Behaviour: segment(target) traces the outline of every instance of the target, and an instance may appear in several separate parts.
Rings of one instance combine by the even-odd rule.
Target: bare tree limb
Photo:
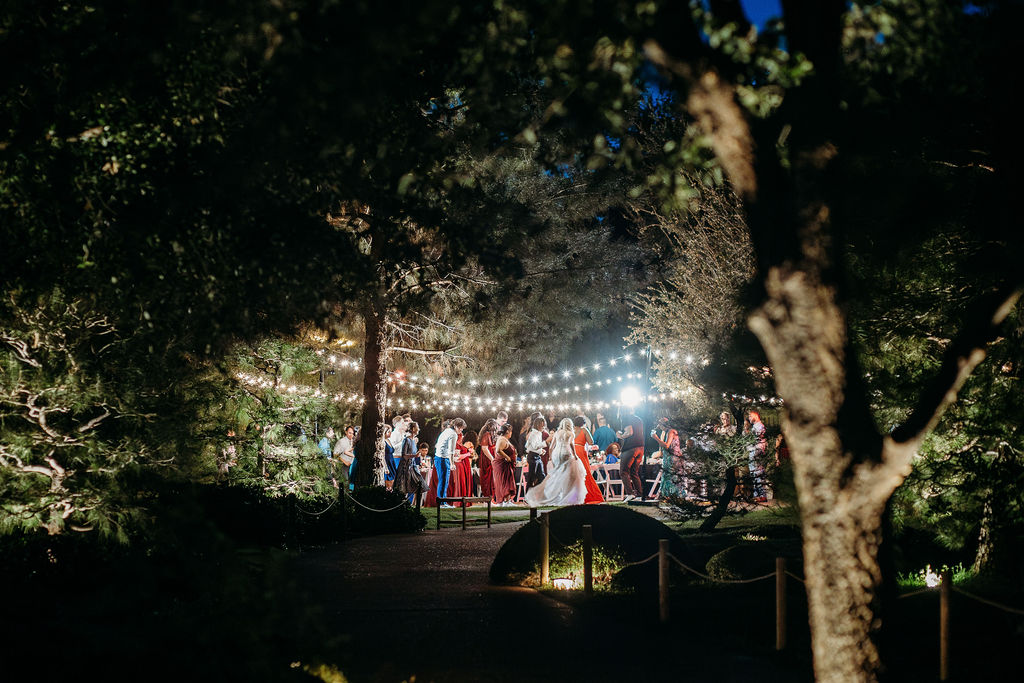
[[[449,349],[433,349],[429,350],[425,349],[419,349],[397,346],[391,346],[388,350],[427,356],[433,356],[449,354],[459,347],[453,347]]]

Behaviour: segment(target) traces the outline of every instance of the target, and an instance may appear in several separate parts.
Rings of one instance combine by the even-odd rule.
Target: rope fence
[[[643,559],[624,564],[619,570],[646,564],[657,558],[659,569],[659,613],[661,622],[667,622],[669,615],[669,560],[673,561],[683,570],[710,582],[724,584],[749,584],[775,578],[776,612],[776,651],[782,651],[786,645],[787,599],[787,576],[805,585],[806,579],[786,569],[786,558],[776,558],[776,571],[749,579],[718,579],[687,565],[669,552],[669,539],[660,539],[658,551]],[[938,590],[940,598],[939,622],[940,642],[939,681],[946,681],[949,677],[949,653],[950,593],[955,591],[968,598],[1014,615],[1024,615],[1024,609],[1009,606],[971,593],[952,585],[952,574],[947,570],[942,573]],[[564,548],[571,547],[551,533],[549,516],[546,512],[540,515],[540,545],[541,585],[549,584],[549,552],[551,539]],[[583,525],[582,533],[585,583],[584,588],[588,596],[592,591],[593,531],[591,525]],[[902,594],[899,599],[935,592],[935,588],[929,587]]]
[[[806,583],[805,579],[787,570],[786,569],[785,574],[796,580],[802,584]]]
[[[409,503],[405,500],[404,500],[392,507],[384,510],[372,508],[362,503],[352,496],[347,492],[344,492],[347,498],[362,508],[372,512],[381,513],[387,513],[404,506]]]
[[[628,563],[622,566],[622,570],[628,567],[641,565],[646,563],[658,557],[660,553],[656,552],[643,560]]]
[[[670,553],[668,557],[673,560],[683,569],[706,580],[717,583],[730,584],[748,584],[775,577],[777,573],[773,572],[759,577],[748,579],[717,579],[696,570],[686,565]]]
[[[304,514],[316,517],[324,514],[332,508],[339,501],[335,498],[325,509],[319,512],[310,512],[304,509],[296,503],[296,509],[297,509]]]
[[[1013,614],[1024,615],[1024,610],[1012,607],[998,603],[992,600],[981,597],[968,592],[953,585],[951,589],[969,598],[979,602]]]

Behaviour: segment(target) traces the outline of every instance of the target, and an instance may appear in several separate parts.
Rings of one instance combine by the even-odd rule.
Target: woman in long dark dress
[[[417,454],[417,447],[419,426],[416,422],[410,422],[407,433],[401,447],[401,457],[394,483],[394,490],[407,495],[410,503],[415,503],[413,498],[417,489],[417,484],[421,484],[422,480],[414,462]]]
[[[494,453],[494,438],[497,424],[495,419],[490,418],[485,423],[478,434],[477,444],[478,446],[479,462],[478,466],[479,472],[481,495],[485,497],[493,496],[493,483],[492,464]]]
[[[493,482],[494,488],[492,496],[495,503],[504,506],[512,505],[512,499],[516,492],[515,477],[515,467],[516,451],[509,438],[512,432],[512,426],[507,423],[500,428],[495,444],[494,457],[492,464]]]
[[[452,475],[453,483],[452,488],[458,492],[456,495],[462,497],[475,497],[472,470],[472,441],[463,441],[463,435],[460,434],[458,438]],[[461,502],[455,502],[454,506],[461,506]],[[473,503],[466,503],[467,508]]]
[[[385,424],[384,431],[384,440],[385,446],[384,463],[386,468],[385,475],[385,487],[392,490],[397,472],[397,458],[395,458],[394,446],[390,443],[390,438],[392,430],[391,426]]]

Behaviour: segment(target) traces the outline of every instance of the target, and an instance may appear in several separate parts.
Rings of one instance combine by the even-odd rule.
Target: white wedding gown
[[[582,461],[576,455],[573,448],[572,437],[564,432],[558,432],[552,442],[549,469],[543,481],[526,493],[525,499],[530,507],[575,505],[584,503],[586,496],[585,472]]]

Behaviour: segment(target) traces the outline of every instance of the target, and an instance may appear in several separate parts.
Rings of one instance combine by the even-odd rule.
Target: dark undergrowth
[[[545,595],[573,605],[584,622],[591,621],[595,630],[615,619],[631,626],[647,657],[657,653],[671,659],[674,650],[688,654],[676,669],[680,677],[695,680],[736,680],[737,671],[758,671],[758,681],[813,681],[806,595],[801,581],[787,577],[787,647],[781,652],[775,652],[775,576],[752,583],[720,583],[755,578],[774,572],[776,556],[785,558],[787,569],[798,577],[803,575],[799,529],[784,511],[761,510],[727,517],[715,532],[701,533],[689,525],[674,525],[673,555],[679,541],[685,548],[686,564],[717,581],[701,579],[671,562],[670,619],[665,625],[659,621],[656,561],[622,570],[608,589],[587,597],[579,590],[543,589]],[[952,681],[998,680],[1016,668],[1016,655],[1024,645],[1024,617],[1008,614],[954,592],[952,628]],[[885,681],[935,681],[938,676],[938,590],[899,599],[894,575],[891,592],[883,592],[881,645],[886,666]],[[530,575],[512,568],[536,564],[537,533],[528,526],[518,532],[500,552],[491,573],[494,579],[529,583]],[[643,559],[651,545],[646,522],[622,515],[601,517],[606,538],[622,538],[620,546],[635,547],[630,559]],[[944,562],[958,559],[945,548],[931,548],[919,537],[895,539],[894,570],[905,573],[930,556]],[[1018,607],[1024,602],[1018,588],[1003,586],[999,602]],[[571,535],[565,526],[584,523],[578,512],[572,519],[552,521],[553,534]],[[991,598],[992,584],[979,579],[964,586],[984,588]],[[693,658],[692,652],[705,652],[708,656]]]
[[[286,498],[268,499],[253,491],[222,486],[165,486],[151,497],[149,525],[124,544],[88,533],[12,535],[0,538],[0,580],[4,593],[0,633],[0,657],[6,681],[68,680],[89,674],[106,681],[263,681],[312,680],[299,662],[317,662],[319,653],[332,645],[331,635],[322,629],[317,587],[298,585],[291,564],[300,548],[313,548],[339,541],[343,529],[356,534],[420,529],[426,521],[413,511],[397,511],[383,520],[347,511],[349,518],[342,520],[340,504],[330,499],[297,503]],[[356,496],[376,508],[392,498],[372,493]]]

